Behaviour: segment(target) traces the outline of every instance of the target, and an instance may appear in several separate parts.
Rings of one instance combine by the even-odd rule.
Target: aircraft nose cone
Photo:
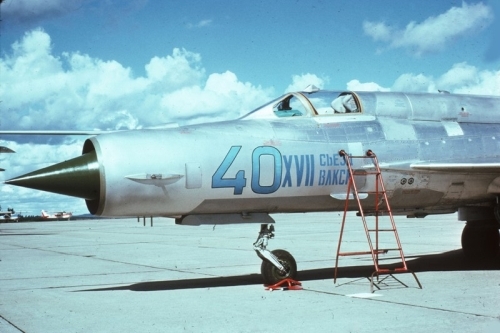
[[[92,151],[83,155],[30,173],[5,181],[6,184],[14,185],[66,195],[82,198],[88,200],[95,200],[99,199],[100,183],[99,166],[95,151]]]

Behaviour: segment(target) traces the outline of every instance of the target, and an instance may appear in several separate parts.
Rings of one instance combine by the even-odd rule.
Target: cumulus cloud
[[[437,77],[420,73],[405,73],[401,75],[396,79],[391,87],[384,87],[374,82],[361,82],[358,80],[352,80],[347,83],[347,89],[357,91],[391,91],[414,92],[430,92],[434,93],[440,90],[444,90],[454,93],[486,95],[500,95],[500,70],[481,70],[474,66],[470,65],[465,62],[455,64],[446,72]]]
[[[2,80],[0,84],[0,94],[10,98],[4,100],[1,106],[5,115],[2,122],[3,128],[32,129],[109,129],[147,127],[169,122],[195,122],[212,116],[217,119],[226,119],[235,118],[269,99],[273,94],[272,90],[239,81],[235,74],[231,72],[211,74],[207,77],[204,69],[201,64],[201,55],[182,49],[174,49],[171,55],[153,57],[145,66],[146,76],[134,76],[132,70],[113,60],[105,61],[78,52],[53,55],[50,36],[40,28],[26,33],[22,40],[13,44],[11,53],[0,59],[0,69],[2,73]]]
[[[352,80],[347,83],[347,90],[362,91],[390,91],[390,88],[385,88],[374,82],[367,82],[363,83],[356,79]]]
[[[493,13],[490,7],[480,3],[470,5],[464,2],[461,7],[453,7],[444,13],[435,17],[430,17],[419,23],[412,21],[403,29],[399,29],[391,26],[384,22],[377,22],[365,21],[363,24],[363,29],[365,33],[376,41],[387,43],[390,48],[404,48],[410,50],[413,54],[418,55],[437,52],[443,50],[446,46],[454,41],[467,35],[473,34],[489,25],[493,19]]]
[[[4,19],[21,22],[30,21],[38,21],[42,19],[64,15],[64,14],[78,9],[84,0],[75,0],[71,1],[63,0],[4,0],[1,5],[0,4]]]
[[[410,73],[406,73],[399,76],[395,81],[391,89],[391,90],[395,91],[414,92],[436,92],[437,90],[435,83],[435,79],[431,76],[427,76],[420,73],[416,74]]]
[[[195,119],[201,117],[205,119],[211,118],[211,121],[233,119],[252,110],[257,106],[262,104],[271,98],[272,90],[265,90],[260,87],[256,87],[249,83],[244,83],[239,81],[234,73],[227,71],[224,73],[214,73],[209,76],[204,86],[191,86],[176,90],[170,93],[164,95],[161,101],[161,107],[169,112],[170,117],[176,119]]]
[[[495,71],[493,70],[480,70],[474,66],[468,64],[464,62],[453,65],[453,67],[436,80],[436,84],[439,88],[455,92],[456,93],[490,95],[500,95],[500,70]]]
[[[299,75],[292,75],[292,82],[285,90],[285,92],[298,91],[304,90],[308,85],[314,85],[322,90],[327,82],[328,84],[329,78],[327,77],[318,77],[317,75],[309,73]]]

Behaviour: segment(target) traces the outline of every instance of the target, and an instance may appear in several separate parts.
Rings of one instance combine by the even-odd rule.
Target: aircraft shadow
[[[237,286],[264,284],[260,274],[237,275],[236,276],[202,278],[175,280],[156,281],[137,283],[129,285],[105,288],[78,290],[81,291],[116,291],[120,290],[139,291],[153,291],[172,290]],[[488,260],[467,260],[463,255],[462,250],[456,250],[443,253],[420,256],[413,259],[407,257],[407,264],[409,269],[416,273],[421,272],[444,271],[500,270],[500,258],[498,257]],[[371,276],[374,270],[372,265],[365,266],[355,266],[339,267],[337,277],[340,278],[365,278]],[[334,273],[334,267],[298,271],[297,279],[300,281],[307,281],[329,279],[333,279]],[[400,263],[391,265],[384,265],[384,267],[391,268],[399,267]]]

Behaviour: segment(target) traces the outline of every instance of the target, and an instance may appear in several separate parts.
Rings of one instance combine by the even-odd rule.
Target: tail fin
[[[43,209],[41,213],[42,213],[42,218],[48,218],[49,216]]]

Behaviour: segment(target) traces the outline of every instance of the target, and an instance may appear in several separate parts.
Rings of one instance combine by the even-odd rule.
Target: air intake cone
[[[5,181],[6,184],[20,186],[38,190],[82,198],[88,200],[99,200],[100,181],[99,166],[95,150],[85,154],[67,161],[56,164],[24,175]]]

